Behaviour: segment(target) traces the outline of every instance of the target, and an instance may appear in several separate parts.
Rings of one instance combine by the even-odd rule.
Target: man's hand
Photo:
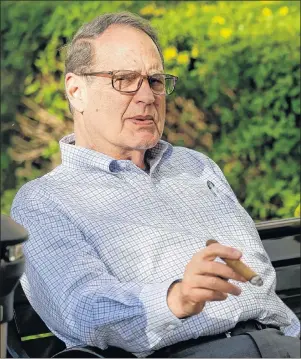
[[[242,256],[241,252],[233,248],[216,243],[211,245],[196,253],[186,267],[182,281],[175,284],[170,287],[167,297],[167,303],[170,309],[178,318],[182,318],[200,313],[203,309],[207,301],[221,301],[227,298],[229,293],[238,296],[241,292],[240,288],[228,282],[229,279],[246,282],[246,279],[237,273],[227,265],[222,263],[214,262],[215,257],[219,257],[229,259],[238,259]]]

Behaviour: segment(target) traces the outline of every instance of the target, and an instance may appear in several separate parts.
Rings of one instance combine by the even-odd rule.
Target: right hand
[[[196,253],[187,265],[184,274],[182,281],[170,286],[167,297],[167,303],[170,309],[178,318],[182,318],[198,314],[202,311],[207,301],[224,301],[228,296],[228,294],[237,295],[241,294],[241,289],[227,281],[231,279],[242,282],[246,282],[246,279],[237,273],[226,264],[215,262],[214,259],[218,257],[229,259],[238,259],[242,256],[241,252],[233,248],[225,246],[219,243],[215,243]]]

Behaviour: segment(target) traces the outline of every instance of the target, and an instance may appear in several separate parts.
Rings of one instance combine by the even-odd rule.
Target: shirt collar
[[[63,137],[60,141],[62,164],[69,167],[78,167],[82,168],[84,167],[97,168],[110,173],[119,172],[125,162],[129,162],[131,161],[118,160],[99,152],[87,148],[81,147],[75,145],[75,134],[73,133]],[[152,148],[147,150],[145,156],[151,170],[153,170],[162,159],[163,157],[167,156],[169,157],[173,149],[172,145],[165,141],[161,140]]]

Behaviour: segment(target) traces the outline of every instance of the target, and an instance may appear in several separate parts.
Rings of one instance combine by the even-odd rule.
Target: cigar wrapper
[[[241,261],[239,260],[233,260],[222,258],[221,259],[230,267],[252,284],[256,286],[261,286],[263,285],[263,281],[260,276],[256,273],[249,267]],[[209,240],[206,242],[206,246],[208,246],[214,243],[218,243],[218,241],[214,240]]]

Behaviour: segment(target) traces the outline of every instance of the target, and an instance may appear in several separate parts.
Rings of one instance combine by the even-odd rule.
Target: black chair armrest
[[[64,350],[51,357],[54,358],[105,358],[105,357],[99,354],[99,350],[97,348],[86,346],[75,346],[77,347],[72,347]]]

